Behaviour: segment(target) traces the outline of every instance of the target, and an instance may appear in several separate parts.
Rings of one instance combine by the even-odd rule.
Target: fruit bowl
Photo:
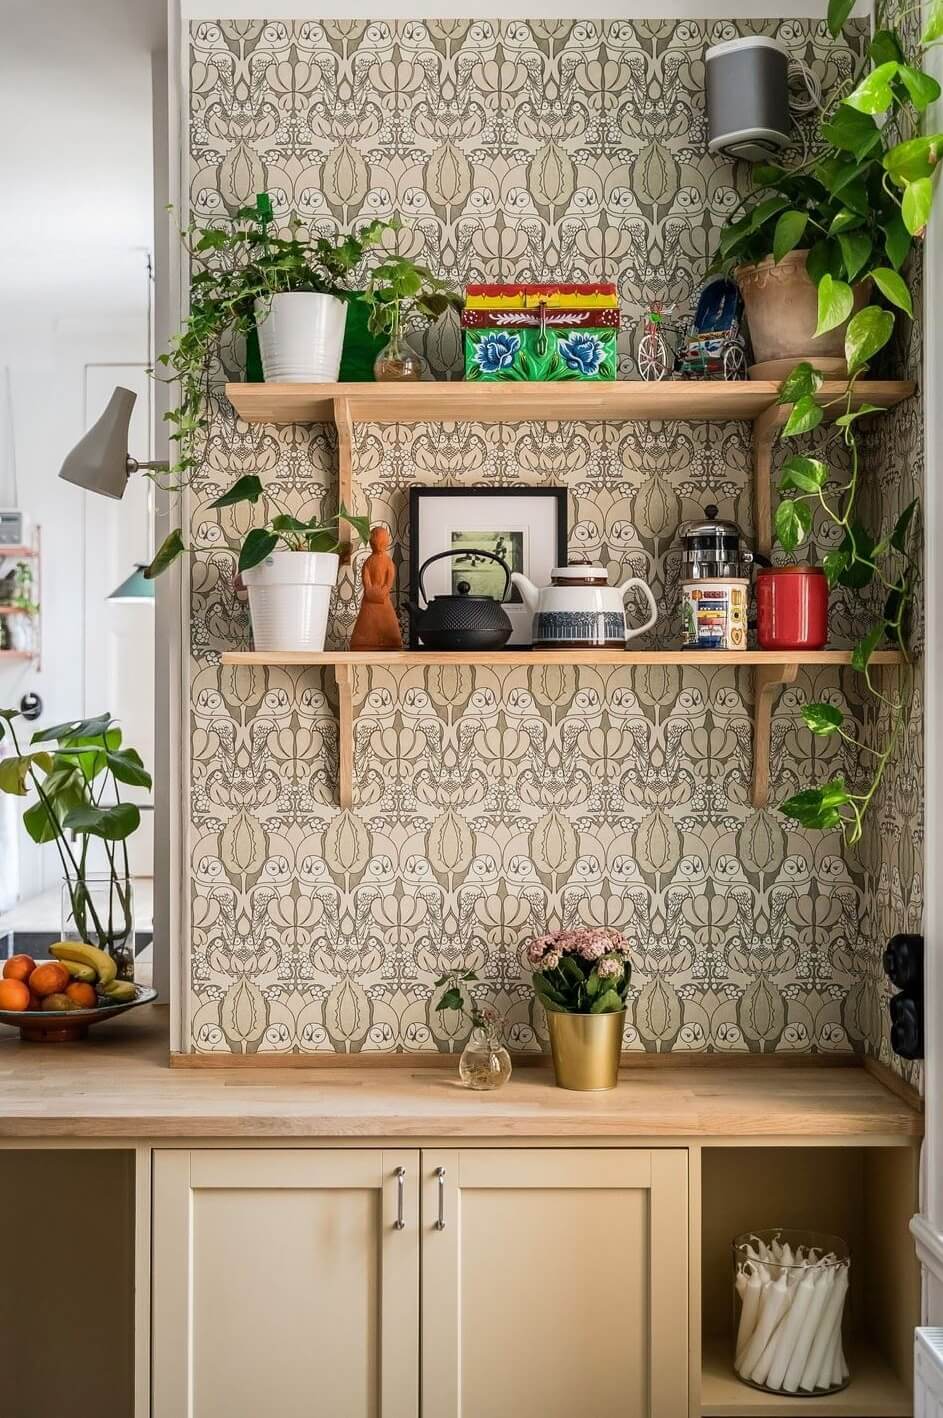
[[[134,999],[112,1002],[101,1002],[95,1007],[66,1010],[16,1010],[0,1009],[0,1023],[19,1029],[22,1039],[33,1042],[68,1042],[83,1039],[92,1025],[117,1016],[128,1010],[153,1001],[157,996],[156,990],[136,985]]]

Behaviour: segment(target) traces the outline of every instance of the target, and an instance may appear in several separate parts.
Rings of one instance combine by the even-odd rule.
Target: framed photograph
[[[426,597],[457,593],[459,581],[469,582],[473,594],[501,597],[505,576],[497,562],[475,554],[484,550],[502,558],[511,570],[523,573],[540,588],[549,584],[552,567],[567,563],[567,496],[565,488],[438,488],[422,486],[410,488],[410,546],[409,593],[414,600],[418,595],[419,570],[432,555],[453,550],[459,554],[432,564],[423,578]],[[512,587],[503,605],[514,627],[507,648],[530,645],[532,640],[531,619],[516,588]],[[418,637],[410,623],[410,648],[420,648]]]

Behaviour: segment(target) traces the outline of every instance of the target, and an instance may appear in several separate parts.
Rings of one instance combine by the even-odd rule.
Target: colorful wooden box
[[[552,284],[468,285],[462,314],[466,380],[493,381],[615,380],[616,374],[616,342],[620,319],[617,292],[614,284]]]

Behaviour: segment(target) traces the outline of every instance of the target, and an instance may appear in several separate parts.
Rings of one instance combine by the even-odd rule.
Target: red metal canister
[[[824,648],[828,638],[828,584],[823,569],[807,565],[760,568],[756,575],[757,640],[760,648],[772,650],[812,650]]]

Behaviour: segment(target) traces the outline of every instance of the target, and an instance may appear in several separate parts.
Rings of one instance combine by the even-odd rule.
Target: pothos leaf
[[[851,318],[845,336],[845,354],[850,376],[858,373],[890,339],[894,329],[894,317],[892,313],[877,306],[867,306]]]
[[[814,493],[828,482],[828,467],[822,460],[797,455],[787,459],[782,468],[779,486],[780,492],[793,489],[808,493]]]
[[[263,528],[254,528],[248,533],[244,541],[239,555],[238,568],[240,572],[250,569],[261,563],[276,547],[278,542],[278,535]]]
[[[784,801],[779,807],[782,812],[805,827],[819,829],[829,829],[838,826],[842,820],[842,815],[837,809],[850,801],[843,779],[838,777],[823,786],[803,791]]]
[[[836,279],[826,272],[818,283],[818,321],[815,333],[816,338],[842,324],[851,314],[854,304],[854,297],[851,287],[844,281]]]
[[[838,708],[830,704],[817,702],[803,706],[801,713],[802,718],[808,728],[816,735],[825,736],[836,732],[841,726],[844,721],[844,716]]]
[[[823,411],[813,396],[805,395],[796,402],[791,411],[783,430],[783,437],[797,436],[812,430],[822,422],[824,416]]]
[[[773,252],[774,262],[778,264],[785,256],[799,245],[808,223],[808,213],[793,209],[782,212],[777,221],[773,238]]]
[[[811,512],[806,502],[785,498],[777,507],[774,522],[776,537],[786,552],[793,551],[806,538],[811,528],[812,518]]]
[[[851,663],[855,670],[863,673],[866,669],[874,652],[886,635],[886,625],[882,620],[870,630],[867,635],[863,637],[853,649]]]
[[[823,375],[808,362],[804,361],[794,367],[782,382],[778,397],[778,404],[789,404],[794,403],[804,396],[814,394],[823,383]]]
[[[891,83],[898,73],[900,67],[897,61],[891,60],[877,66],[864,76],[852,92],[844,101],[850,106],[866,114],[883,112],[892,106],[894,99]]]
[[[262,494],[264,488],[258,475],[250,474],[239,478],[226,492],[209,504],[211,508],[223,508],[246,501],[256,504]]]
[[[906,283],[896,270],[886,267],[878,267],[871,271],[871,276],[881,292],[890,302],[912,317],[913,313],[912,301],[910,293]]]
[[[854,7],[854,0],[829,0],[827,14],[827,22],[829,30],[832,36],[837,38]]]
[[[932,44],[943,38],[943,0],[930,0],[925,27],[921,40],[922,45]]]
[[[901,207],[904,224],[911,235],[916,235],[922,231],[926,225],[932,208],[933,193],[932,178],[926,177],[908,183],[905,189]]]
[[[910,526],[918,505],[918,500],[914,499],[900,514],[890,538],[890,545],[897,551],[903,554],[906,550],[907,536]]]

